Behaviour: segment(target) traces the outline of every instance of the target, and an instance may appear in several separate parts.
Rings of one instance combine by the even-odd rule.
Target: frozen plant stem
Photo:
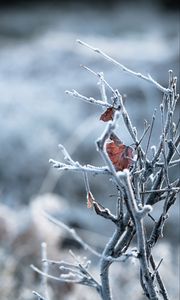
[[[120,236],[121,231],[120,228],[117,227],[112,237],[106,245],[104,250],[103,253],[103,258],[101,259],[100,266],[101,287],[101,295],[103,300],[112,300],[112,293],[110,288],[109,279],[109,268],[112,262],[105,259],[104,258],[112,255],[114,248],[118,241]]]
[[[126,192],[128,204],[133,216],[134,221],[136,230],[137,240],[139,253],[139,257],[141,269],[143,276],[144,282],[148,291],[149,297],[149,299],[154,300],[158,300],[158,298],[151,275],[148,264],[146,248],[145,236],[144,232],[143,217],[151,211],[151,206],[147,205],[142,208],[144,209],[139,210],[137,206],[132,188],[130,180],[129,171],[125,170],[123,175],[121,172],[120,176]]]
[[[44,273],[48,274],[48,263],[46,262],[47,256],[47,245],[44,241],[41,245],[41,249],[42,255],[41,253],[42,259],[42,269]],[[49,300],[48,290],[47,277],[43,276],[42,277],[42,290],[44,293],[45,298],[48,300]]]

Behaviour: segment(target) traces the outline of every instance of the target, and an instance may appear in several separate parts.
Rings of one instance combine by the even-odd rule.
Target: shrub
[[[80,172],[84,175],[84,179],[87,196],[87,208],[93,208],[96,214],[114,224],[114,232],[109,241],[104,247],[104,251],[100,253],[83,241],[75,231],[46,213],[45,216],[52,222],[68,231],[84,248],[98,257],[100,261],[100,280],[95,279],[89,271],[90,262],[81,260],[72,253],[75,263],[73,264],[62,261],[58,262],[47,259],[45,251],[43,255],[44,271],[40,270],[33,265],[32,268],[44,276],[44,296],[34,292],[37,297],[48,300],[46,278],[53,278],[60,281],[80,284],[92,287],[97,291],[103,300],[109,300],[113,298],[109,280],[109,269],[112,263],[116,262],[120,263],[132,258],[139,262],[139,282],[146,297],[151,300],[164,299],[169,299],[168,293],[161,277],[159,269],[162,260],[156,264],[152,250],[156,245],[160,237],[163,237],[164,225],[168,218],[168,214],[171,207],[175,202],[179,188],[179,179],[171,180],[168,169],[176,167],[180,160],[176,157],[179,153],[178,148],[180,141],[178,134],[179,121],[176,123],[175,112],[178,96],[176,89],[177,79],[170,69],[168,88],[164,87],[154,80],[150,75],[146,76],[129,69],[113,59],[100,50],[92,47],[82,41],[78,42],[99,54],[110,62],[131,75],[147,82],[162,93],[162,100],[158,111],[154,110],[151,123],[145,122],[144,131],[141,137],[138,137],[138,133],[132,122],[126,109],[123,97],[118,90],[114,90],[104,78],[103,73],[97,73],[84,66],[86,70],[98,77],[101,94],[101,100],[87,97],[74,90],[65,92],[91,104],[102,106],[104,110],[99,119],[107,124],[102,134],[96,142],[97,149],[106,165],[102,167],[97,167],[93,165],[82,165],[78,162],[74,161],[62,144],[59,147],[63,154],[65,162],[61,162],[51,159],[50,163],[59,170],[66,170]],[[101,176],[108,176],[112,184],[116,186],[117,196],[116,214],[114,214],[95,199],[91,191],[88,177],[91,173]],[[121,141],[117,126],[121,114],[132,141],[132,145],[128,146]],[[150,145],[155,121],[157,117],[161,119],[160,137],[157,145]],[[48,273],[48,265],[53,263],[62,270],[59,278]],[[160,201],[162,205],[162,210],[156,221],[150,213]],[[151,230],[147,234],[147,218],[152,220]],[[112,96],[109,102],[106,95],[106,87],[110,90]],[[131,247],[133,238],[136,242],[136,247]],[[146,139],[145,148],[141,145]]]

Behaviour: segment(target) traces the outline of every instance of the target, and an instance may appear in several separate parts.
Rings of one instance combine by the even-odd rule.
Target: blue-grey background
[[[162,95],[154,87],[123,72],[96,54],[76,43],[76,39],[80,39],[104,51],[128,67],[144,74],[149,73],[165,87],[168,83],[168,70],[172,68],[175,74],[179,75],[179,37],[178,8],[175,2],[159,1],[113,1],[79,2],[43,1],[27,3],[20,1],[5,1],[0,7],[0,196],[1,208],[0,212],[1,268],[0,278],[2,282],[0,289],[1,299],[32,299],[31,290],[40,287],[37,279],[29,268],[30,262],[39,261],[40,243],[43,239],[48,242],[51,255],[60,258],[57,243],[62,244],[62,237],[52,231],[40,215],[40,209],[56,211],[63,220],[84,230],[84,237],[97,246],[98,242],[102,245],[112,230],[111,226],[98,218],[90,211],[86,209],[86,197],[82,174],[60,173],[49,167],[48,158],[63,159],[57,147],[59,143],[64,144],[74,159],[84,163],[103,165],[102,161],[96,150],[94,142],[104,129],[104,124],[98,120],[102,109],[65,95],[64,91],[74,89],[87,96],[100,97],[96,78],[81,68],[81,63],[98,72],[103,71],[106,79],[114,88],[118,88],[121,93],[127,95],[126,105],[140,136],[143,130],[144,119],[150,122],[155,106],[158,110]],[[114,208],[113,198],[109,199],[108,194],[115,192],[106,178],[89,177],[92,191],[98,200]],[[171,290],[172,299],[176,298],[178,293],[177,282],[177,268],[173,263],[170,244],[161,244],[169,259],[167,281]],[[82,292],[72,287],[72,294],[66,291],[68,287],[56,286],[57,296],[51,299],[90,299],[81,297]],[[168,237],[171,243],[175,243],[178,235],[175,225],[179,214],[178,207],[174,211],[174,217],[169,220],[171,227]],[[132,278],[132,294],[128,294],[129,290],[128,285],[122,283],[122,295],[126,295],[126,299],[140,299],[141,292],[134,298],[133,287],[137,288],[136,281]],[[121,123],[118,129],[120,138],[127,144],[133,143]],[[157,118],[151,143],[157,142],[160,125]],[[128,283],[131,268],[127,270],[123,280]],[[102,243],[97,233],[101,233]],[[114,275],[119,272],[115,268]],[[106,233],[102,231],[107,226]],[[165,264],[164,274],[167,269]]]

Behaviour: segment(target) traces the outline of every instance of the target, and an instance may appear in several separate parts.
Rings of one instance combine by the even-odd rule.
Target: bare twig
[[[129,116],[126,110],[123,102],[122,97],[117,89],[115,92],[119,103],[121,112],[124,120],[124,122],[133,140],[136,145],[139,145],[139,140],[138,142],[137,137],[136,132],[133,127]]]
[[[38,300],[48,300],[46,298],[37,292],[36,291],[32,291],[32,294],[38,297]],[[43,274],[43,276],[44,276],[44,275]]]
[[[66,282],[65,281],[67,282],[76,283],[80,284],[81,282],[81,278],[75,278],[67,279],[66,277],[66,280],[63,278],[55,276],[45,273],[35,266],[34,265],[30,265],[31,268],[36,272],[43,276],[47,277],[47,278],[62,282]]]
[[[152,136],[152,132],[155,120],[156,113],[156,109],[155,109],[152,119],[152,121],[150,127],[150,131],[147,145],[145,153],[146,156],[147,154],[150,142],[151,136]]]
[[[113,107],[112,105],[106,102],[99,100],[97,100],[91,97],[87,97],[82,95],[76,91],[74,90],[70,91],[66,91],[65,93],[68,95],[70,95],[76,98],[78,98],[82,100],[91,104],[100,105],[98,106],[109,108],[109,107]]]
[[[50,158],[49,163],[53,165],[54,168],[56,168],[61,171],[68,171],[66,170],[81,172],[88,172],[94,174],[107,174],[111,175],[111,174],[107,167],[97,167],[89,165],[85,165],[83,166],[79,164],[77,165],[71,165],[62,163],[53,159],[51,159]]]
[[[73,228],[71,228],[59,220],[58,220],[50,215],[46,212],[43,212],[45,217],[50,221],[56,225],[64,229],[69,233],[70,233],[75,240],[80,243],[84,250],[87,250],[94,255],[109,262],[114,262],[112,261],[120,262],[124,261],[124,257],[123,256],[119,258],[114,258],[114,257],[110,255],[108,256],[104,256],[103,253],[101,253],[97,251],[93,248],[87,243],[81,239],[81,238]]]
[[[97,73],[88,67],[83,65],[80,66],[83,67],[83,68],[99,78],[101,78],[101,81],[110,89],[113,94],[114,95],[115,95],[115,91],[111,86],[104,78],[104,76],[101,76],[102,72],[98,73]]]
[[[107,97],[105,87],[104,75],[103,72],[101,72],[97,75],[99,75],[99,79],[98,84],[100,88],[101,98],[103,102],[107,103],[108,101],[107,102]]]
[[[117,224],[119,220],[111,213],[109,209],[104,207],[96,201],[93,201],[93,205],[96,212],[96,213],[106,219],[110,220],[114,223]]]
[[[91,246],[84,242],[76,232],[74,229],[70,228],[65,224],[59,220],[56,219],[50,215],[46,212],[44,212],[45,217],[50,221],[56,225],[64,229],[70,233],[76,241],[78,241],[84,249],[84,250],[88,250],[95,255],[99,257],[101,257],[101,253],[98,252],[91,247]]]
[[[160,292],[162,295],[164,300],[169,300],[169,297],[167,291],[160,275],[158,270],[156,266],[152,255],[150,257],[150,262],[153,269],[156,273],[157,282],[158,282],[160,288]]]
[[[41,245],[41,249],[42,253],[41,258],[42,256],[42,269],[44,273],[48,274],[48,264],[45,260],[47,259],[47,245],[44,241]],[[42,292],[43,292],[46,299],[49,300],[48,286],[47,281],[47,277],[43,276],[42,277]]]
[[[148,131],[151,126],[150,123],[144,130],[143,134],[142,134],[141,138],[140,138],[137,146],[139,146],[144,138]]]
[[[157,82],[149,75],[147,76],[143,75],[140,73],[135,72],[126,67],[122,64],[117,61],[109,56],[99,49],[97,48],[95,48],[84,42],[80,40],[77,40],[78,43],[84,46],[85,46],[90,49],[99,54],[110,62],[118,66],[123,71],[128,73],[133,76],[140,78],[148,82],[149,82],[154,85],[162,92],[166,94],[169,94],[171,90],[169,88],[165,88],[162,86]]]

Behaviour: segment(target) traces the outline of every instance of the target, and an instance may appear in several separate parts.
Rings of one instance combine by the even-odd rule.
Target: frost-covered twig
[[[83,68],[99,78],[104,84],[105,85],[109,88],[113,95],[115,96],[115,91],[111,86],[104,78],[105,77],[101,75],[103,74],[102,72],[98,73],[97,73],[88,67],[83,65],[80,66],[83,67]],[[106,102],[106,98],[105,101],[103,102]]]
[[[152,136],[152,132],[155,120],[156,114],[156,110],[155,108],[154,113],[152,119],[152,121],[150,127],[150,131],[148,140],[146,148],[145,155],[147,155],[148,150],[150,142],[151,136]]]
[[[114,262],[112,261],[120,262],[124,261],[124,260],[127,256],[128,255],[124,254],[119,258],[115,258],[112,256],[111,255],[105,256],[101,253],[97,251],[93,248],[87,243],[83,240],[81,238],[73,228],[71,228],[59,220],[58,220],[50,215],[46,212],[44,212],[44,216],[50,221],[56,225],[64,229],[69,233],[70,233],[73,238],[78,242],[79,242],[81,246],[82,246],[84,250],[87,250],[94,255],[109,262]]]
[[[46,261],[45,261],[47,258],[47,245],[44,241],[41,245],[41,249],[42,255],[41,253],[42,261],[42,268],[43,272],[48,274],[48,265]],[[49,300],[48,285],[47,281],[47,277],[43,276],[42,279],[42,290],[46,299]]]
[[[75,261],[76,265],[75,264],[75,269],[77,269],[80,273],[82,277],[82,284],[94,287],[100,294],[101,292],[101,287],[100,285],[92,275],[89,271],[88,269],[91,262],[89,261],[81,262],[79,258],[77,258],[75,254],[71,251],[70,252],[70,253],[73,257]],[[69,267],[71,268],[74,265],[71,265],[71,267],[69,266],[61,266],[60,269],[63,270],[68,270]]]
[[[32,291],[32,294],[36,296],[37,296],[38,300],[48,300],[46,298],[37,292],[36,291]],[[44,276],[44,275],[43,274],[43,276]]]
[[[40,295],[38,292],[34,291],[32,293],[38,297],[38,300],[49,300],[49,296],[47,282],[47,276],[44,276],[44,274],[48,274],[48,263],[46,262],[47,256],[47,246],[45,242],[44,241],[41,245],[41,250],[42,266],[42,271],[40,270],[38,271],[42,272],[42,276],[41,285],[42,294],[44,294],[44,296]],[[35,266],[31,265],[32,268],[35,268],[33,267]]]
[[[105,87],[105,83],[104,76],[103,72],[101,72],[97,75],[99,75],[99,79],[98,84],[100,88],[101,97],[103,102],[107,103],[108,101],[107,102],[107,97]]]
[[[171,90],[169,88],[165,88],[162,86],[151,77],[150,75],[146,76],[141,74],[142,73],[136,72],[135,72],[126,67],[122,64],[117,61],[106,54],[101,50],[97,48],[95,48],[84,42],[80,40],[77,40],[78,43],[85,46],[90,49],[99,54],[110,62],[116,65],[121,68],[121,70],[126,72],[133,76],[140,78],[148,82],[149,82],[155,86],[162,92],[168,95]]]
[[[169,163],[169,167],[178,165],[179,163],[180,165],[180,159],[176,159],[178,160],[174,160]],[[161,162],[157,163],[154,165],[157,167],[161,167],[165,164]]]
[[[69,171],[88,172],[96,175],[97,174],[104,174],[111,175],[111,174],[107,167],[97,167],[90,165],[85,165],[83,166],[79,164],[78,166],[76,165],[71,165],[62,163],[53,159],[51,159],[50,158],[49,163],[53,165],[53,167],[58,169],[59,170],[64,171],[71,170]]]
[[[63,145],[59,144],[59,148],[63,154],[64,156],[64,160],[68,163],[63,163],[50,158],[49,163],[53,165],[53,167],[58,169],[59,170],[63,171],[64,170],[68,170],[82,172],[89,172],[95,174],[109,174],[110,176],[110,172],[107,167],[98,167],[90,165],[82,165],[78,162],[73,160],[70,155],[67,151]]]
[[[67,263],[63,261],[59,262],[53,262],[59,269],[62,272],[59,277],[48,274],[43,271],[42,271],[33,265],[31,265],[31,268],[35,271],[42,275],[45,279],[49,278],[57,280],[63,282],[67,282],[76,283],[89,286],[96,288],[97,291],[100,292],[100,286],[99,284],[89,272],[88,269],[90,262],[90,261],[85,262],[81,261],[74,255],[72,251],[70,251],[71,257],[72,255],[75,260],[75,264]],[[48,265],[50,262],[52,265],[52,262],[46,258],[42,262]]]
[[[114,223],[117,224],[119,221],[117,217],[111,213],[109,209],[107,208],[106,208],[100,204],[96,201],[93,201],[93,206],[97,214],[101,216],[106,219],[110,220]]]
[[[35,266],[34,265],[30,265],[31,268],[36,272],[43,276],[47,277],[47,278],[62,282],[64,282],[65,281],[64,278],[59,277],[55,276],[45,273]],[[66,283],[67,282],[76,283],[79,283],[77,284],[81,283],[81,279],[80,278],[76,279],[78,278],[72,278],[70,279],[66,279]]]
[[[50,221],[56,225],[64,229],[70,233],[76,241],[78,241],[84,249],[84,250],[88,250],[95,255],[99,257],[101,257],[101,253],[98,252],[85,242],[83,241],[73,228],[71,228],[59,220],[56,219],[50,215],[46,212],[44,212],[45,217]]]
[[[139,141],[137,139],[137,133],[135,127],[133,127],[130,119],[129,114],[128,114],[123,102],[122,97],[120,94],[118,90],[115,91],[118,101],[118,102],[120,106],[120,110],[122,114],[124,121],[125,124],[133,140],[136,145],[139,145]]]
[[[112,105],[106,102],[99,100],[97,100],[91,97],[87,97],[82,95],[81,94],[74,90],[70,91],[66,91],[65,93],[68,95],[70,95],[76,98],[78,98],[82,100],[91,104],[100,105],[98,106],[109,108],[113,107]]]
[[[153,256],[151,254],[150,258],[150,262],[152,267],[155,272],[158,284],[160,289],[160,293],[162,294],[164,300],[169,300],[169,297],[167,291],[160,275],[155,264]]]

